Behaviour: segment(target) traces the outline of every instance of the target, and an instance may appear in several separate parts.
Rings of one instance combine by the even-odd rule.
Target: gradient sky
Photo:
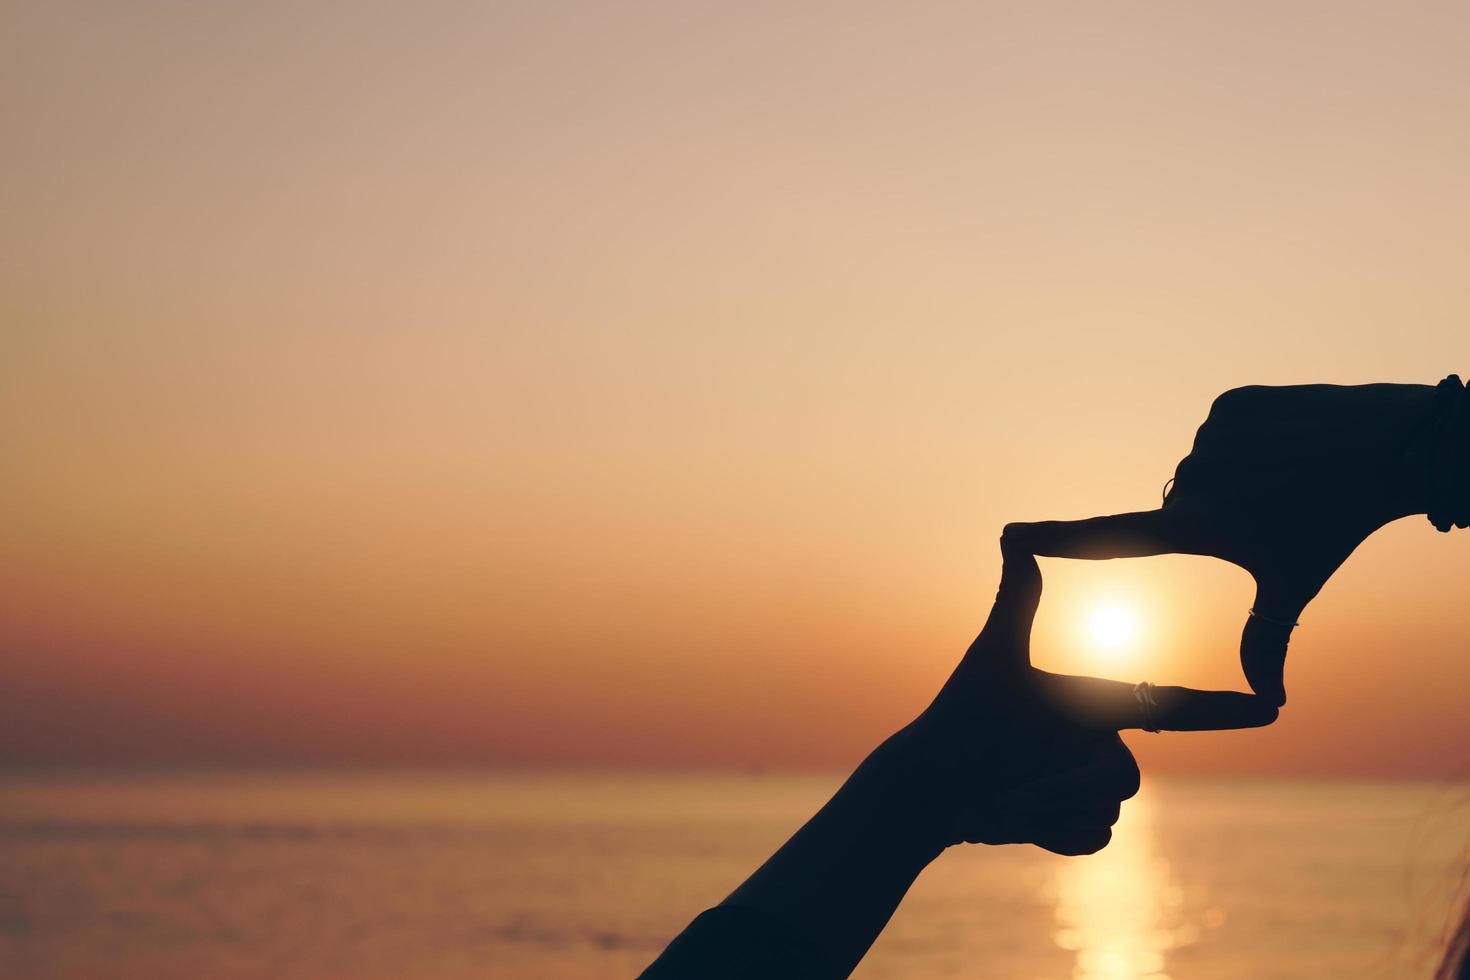
[[[1246,383],[1433,381],[1470,368],[1470,14],[1462,4],[713,4],[709,3],[8,3],[0,13],[0,420],[0,761],[16,764],[846,765],[925,705],[983,620],[1000,569],[995,540],[1005,520],[1071,517],[1151,506],[1217,392]],[[1307,611],[1287,669],[1291,701],[1278,725],[1264,732],[1132,738],[1147,766],[1268,773],[1463,773],[1470,758],[1470,531],[1439,536],[1419,517],[1370,539]],[[1036,661],[1113,677],[1243,688],[1234,648],[1252,590],[1245,572],[1198,557],[1092,564],[1048,561]],[[1081,624],[1105,600],[1137,610],[1139,642],[1109,659],[1089,645]]]

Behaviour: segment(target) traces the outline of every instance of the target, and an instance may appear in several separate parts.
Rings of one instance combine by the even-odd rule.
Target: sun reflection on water
[[[1146,790],[1125,804],[1110,845],[1096,855],[1060,862],[1054,882],[1057,926],[1053,935],[1058,947],[1075,952],[1074,980],[1169,980],[1165,958],[1169,952],[1199,940],[1199,927],[1185,920],[1183,895],[1167,861],[1157,854],[1150,802]]]

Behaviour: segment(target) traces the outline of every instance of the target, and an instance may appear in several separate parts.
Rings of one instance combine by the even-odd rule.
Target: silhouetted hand
[[[1097,678],[1052,674],[1030,666],[1030,634],[1043,586],[1035,558],[1022,549],[1006,547],[1002,581],[989,620],[933,703],[900,735],[937,787],[929,801],[943,844],[1030,842],[1060,854],[1092,853],[1107,844],[1122,801],[1137,792],[1140,772],[1117,733],[1122,729],[1194,730],[1260,727],[1275,721],[1277,708],[1254,695],[1170,687],[1151,687],[1152,707],[1146,707],[1133,684]]]
[[[1038,555],[1098,559],[1174,553],[1208,555],[1229,561],[1249,571],[1257,585],[1255,605],[1242,633],[1241,660],[1247,680],[1256,692],[1276,705],[1285,704],[1283,669],[1291,629],[1307,604],[1358,545],[1381,526],[1401,517],[1426,512],[1436,388],[1428,385],[1379,384],[1360,386],[1317,385],[1237,388],[1218,397],[1198,432],[1191,453],[1179,464],[1161,509],[1080,520],[1008,525],[1004,540]]]
[[[1023,549],[1003,548],[1006,568],[989,620],[939,694],[916,720],[880,744],[817,813],[717,907],[699,916],[643,974],[649,980],[722,977],[845,978],[866,952],[921,871],[951,844],[1033,842],[1058,854],[1087,854],[1107,844],[1122,801],[1138,790],[1138,767],[1116,733],[1134,727],[1188,730],[1269,725],[1278,710],[1258,697],[1235,693],[1154,687],[1151,710],[1123,682],[1049,674],[1029,665],[1030,630],[1042,591],[1037,560]]]

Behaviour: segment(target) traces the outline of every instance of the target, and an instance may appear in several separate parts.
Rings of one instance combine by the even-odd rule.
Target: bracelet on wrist
[[[1434,447],[1429,454],[1427,481],[1428,495],[1427,517],[1436,530],[1448,533],[1453,527],[1470,528],[1470,389],[1453,373],[1437,385],[1432,434]]]

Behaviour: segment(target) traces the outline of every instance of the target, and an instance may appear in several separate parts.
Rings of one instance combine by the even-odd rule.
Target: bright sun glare
[[[1118,651],[1127,646],[1135,632],[1135,623],[1133,615],[1127,610],[1115,605],[1105,605],[1095,608],[1088,621],[1088,632],[1093,642],[1098,648],[1109,651]]]

